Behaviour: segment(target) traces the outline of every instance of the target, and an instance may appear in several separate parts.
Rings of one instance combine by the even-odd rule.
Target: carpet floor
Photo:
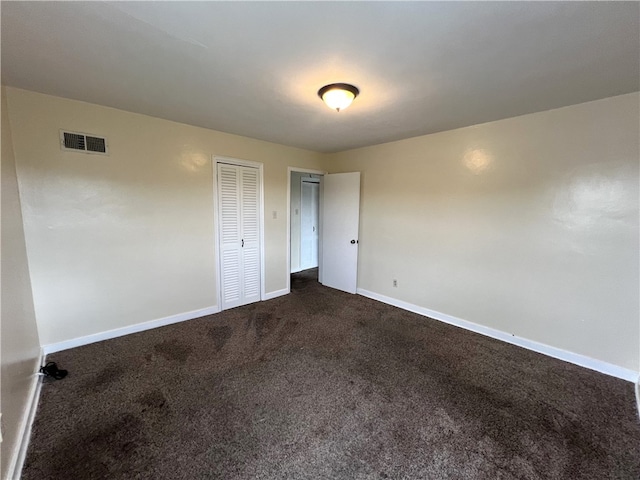
[[[292,276],[292,294],[206,317],[53,354],[48,358],[71,372],[64,380],[44,382],[23,474],[24,480],[141,479],[590,479],[640,479],[640,431],[632,384],[358,296],[320,286],[309,271]]]

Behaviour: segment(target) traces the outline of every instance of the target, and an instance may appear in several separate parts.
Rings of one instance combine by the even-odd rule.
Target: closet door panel
[[[233,250],[228,250],[222,253],[222,283],[223,309],[235,306],[240,305],[242,300],[240,266],[240,256],[238,252]]]
[[[240,175],[237,167],[229,165],[219,164],[218,169],[219,211],[220,216],[221,272],[222,309],[230,308],[241,304],[242,300],[241,279],[241,206],[239,201],[240,195]]]
[[[219,163],[217,167],[218,178],[220,258],[221,278],[221,309],[224,310],[260,300],[261,289],[260,228],[260,186],[259,169]]]
[[[243,248],[243,282],[244,302],[248,303],[260,300],[260,239],[259,234],[260,196],[259,173],[256,168],[242,168],[241,179],[241,217]]]

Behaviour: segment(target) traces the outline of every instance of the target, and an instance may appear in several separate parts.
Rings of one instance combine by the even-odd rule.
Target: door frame
[[[287,293],[291,292],[291,220],[291,177],[292,172],[307,173],[325,176],[329,172],[320,170],[295,167],[289,166],[287,169],[287,195],[286,218],[287,259],[286,266],[286,289]],[[320,271],[322,252],[321,248],[322,230],[323,194],[322,188],[322,179],[320,180],[319,203],[320,210],[319,215],[319,244],[318,248],[319,260],[319,273]],[[322,280],[320,276],[318,280]]]
[[[259,210],[259,237],[260,265],[260,300],[264,301],[266,296],[265,289],[265,250],[264,227],[264,163],[253,161],[217,155],[212,155],[213,175],[213,197],[214,219],[214,250],[216,258],[216,278],[218,309],[222,312],[222,277],[221,272],[222,266],[221,262],[220,219],[219,212],[217,167],[219,163],[227,164],[244,167],[249,167],[258,169],[258,173],[260,190],[259,199],[260,203]]]

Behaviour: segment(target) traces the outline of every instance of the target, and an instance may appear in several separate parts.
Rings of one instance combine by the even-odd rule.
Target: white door
[[[315,181],[308,181],[303,179],[301,185],[301,239],[300,262],[300,269],[303,270],[318,267],[319,215],[319,180]]]
[[[221,310],[231,308],[260,300],[260,237],[259,233],[260,195],[259,170],[256,168],[219,163],[217,168],[219,204],[221,289]]]
[[[332,174],[323,176],[323,189],[322,283],[327,286],[342,290],[351,293],[356,293],[357,275],[360,190],[360,172]]]

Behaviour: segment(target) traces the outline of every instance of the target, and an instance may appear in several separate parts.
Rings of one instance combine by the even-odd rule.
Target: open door
[[[329,174],[323,177],[322,270],[322,277],[321,282],[326,286],[334,288],[350,293],[356,293],[357,281],[358,241],[360,195],[360,171],[351,173]]]

